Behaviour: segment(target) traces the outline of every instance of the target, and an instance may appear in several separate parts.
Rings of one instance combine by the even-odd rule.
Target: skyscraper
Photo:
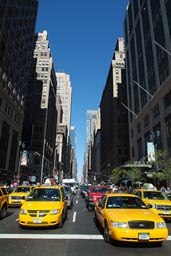
[[[97,117],[98,111],[96,110],[87,110],[86,113],[86,133],[85,150],[84,163],[84,167],[83,174],[85,182],[89,181],[88,180],[89,172],[91,171],[92,165],[92,150],[91,152],[92,146],[92,139],[94,138],[94,134]]]
[[[13,1],[7,0],[2,0],[0,3],[0,77],[0,156],[0,170],[1,174],[0,179],[3,181],[12,180],[16,171],[17,171],[18,166],[19,144],[25,145],[21,141],[21,135],[24,115],[23,114],[24,101],[29,72],[29,62],[33,52],[33,39],[37,15],[38,5],[38,0],[32,0],[28,1],[20,0],[22,1],[14,0]]]
[[[128,4],[125,19],[125,37],[126,59],[126,76],[128,96],[129,116],[130,146],[131,160],[138,160],[142,159],[147,160],[147,142],[150,141],[150,134],[154,134],[154,144],[157,145],[158,149],[166,149],[171,155],[171,61],[170,57],[171,51],[171,8],[170,1],[165,1],[161,0],[155,1],[144,1],[139,0],[135,1],[132,1]]]
[[[75,177],[76,179],[77,175],[77,164],[76,149],[77,136],[76,135],[76,128],[73,126],[72,125],[70,129],[70,133],[71,149],[71,171],[72,177]]]
[[[65,73],[60,72],[56,72],[57,84],[57,95],[59,95],[60,96],[63,112],[62,122],[61,125],[66,125],[68,130],[68,136],[70,132],[71,112],[71,106],[72,90],[70,78],[70,75]]]
[[[40,154],[39,160],[42,160],[39,164],[39,170],[36,171],[37,180],[42,182],[43,176],[53,175],[54,159],[55,150],[56,134],[57,117],[56,102],[56,90],[57,84],[54,65],[52,57],[48,35],[47,31],[42,31],[44,32],[35,34],[35,46],[34,53],[31,65],[31,69],[28,88],[26,98],[25,116],[23,130],[23,138],[26,142],[26,149],[32,152]]]
[[[124,38],[118,38],[114,52],[108,75],[105,86],[102,96],[100,105],[101,113],[101,170],[105,175],[109,177],[111,175],[114,168],[123,164],[129,160],[129,143],[128,120],[128,115],[127,111],[124,107],[123,104],[127,105],[127,94],[125,78],[125,49]]]

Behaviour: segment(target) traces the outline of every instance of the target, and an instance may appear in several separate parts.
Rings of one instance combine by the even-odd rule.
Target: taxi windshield
[[[37,188],[33,189],[29,196],[28,195],[27,201],[60,201],[60,193],[59,189],[45,188],[38,188],[36,189]]]
[[[156,200],[154,199],[163,200],[167,200],[167,198],[162,192],[158,191],[145,191],[144,194],[144,198],[149,199],[153,199]]]
[[[117,198],[117,196],[111,197],[113,196],[109,197],[107,201],[106,208],[116,208],[133,209],[147,209],[147,207],[142,201],[142,200],[136,197],[131,197],[121,196],[123,197],[118,196]]]
[[[30,191],[30,187],[16,187],[16,189],[12,192],[29,192]]]

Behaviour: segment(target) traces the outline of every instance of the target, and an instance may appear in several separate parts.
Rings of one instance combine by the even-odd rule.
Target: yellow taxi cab
[[[163,218],[167,219],[171,218],[171,201],[167,198],[166,194],[160,191],[161,190],[145,189],[135,189],[133,192],[133,194],[137,195],[140,199],[141,198],[146,205],[150,205],[152,210]]]
[[[0,219],[2,219],[6,217],[7,216],[8,202],[8,194],[6,188],[4,186],[0,186]]]
[[[9,195],[9,206],[21,206],[31,191],[33,187],[31,186],[17,186]]]
[[[21,228],[28,227],[39,227],[56,226],[62,228],[65,218],[66,220],[67,214],[67,198],[64,191],[63,187],[59,185],[51,186],[42,185],[34,188],[29,195],[25,201],[22,205],[19,212],[19,225]]]
[[[104,231],[104,239],[106,242],[110,242],[114,240],[125,242],[138,242],[155,243],[161,245],[163,241],[167,239],[168,234],[168,230],[165,222],[160,216],[156,214],[148,208],[144,202],[138,197],[134,195],[130,194],[116,193],[110,193],[102,196],[100,200],[96,203],[95,208],[95,214],[96,218],[102,227]]]

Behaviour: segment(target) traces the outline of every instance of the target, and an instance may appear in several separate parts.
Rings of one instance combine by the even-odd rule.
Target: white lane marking
[[[15,220],[18,221],[20,219],[18,218]]]
[[[91,235],[73,234],[39,234],[0,234],[0,239],[70,239],[89,240],[102,240],[104,239],[102,235]],[[171,241],[171,236],[168,236],[167,241]]]
[[[61,234],[57,235],[51,234],[0,234],[0,239],[33,239],[72,239],[91,240],[103,240],[103,236],[101,235],[91,235],[73,234]]]
[[[75,222],[76,220],[76,212],[73,213],[73,218],[72,222]]]
[[[76,204],[78,204],[78,200],[76,200]]]

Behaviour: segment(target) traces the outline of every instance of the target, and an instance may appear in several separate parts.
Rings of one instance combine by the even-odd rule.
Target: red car
[[[109,187],[107,186],[101,186],[97,185],[95,186],[91,186],[88,190],[88,195],[86,199],[86,208],[89,210],[93,210],[96,202],[101,198],[101,196],[109,192]]]

